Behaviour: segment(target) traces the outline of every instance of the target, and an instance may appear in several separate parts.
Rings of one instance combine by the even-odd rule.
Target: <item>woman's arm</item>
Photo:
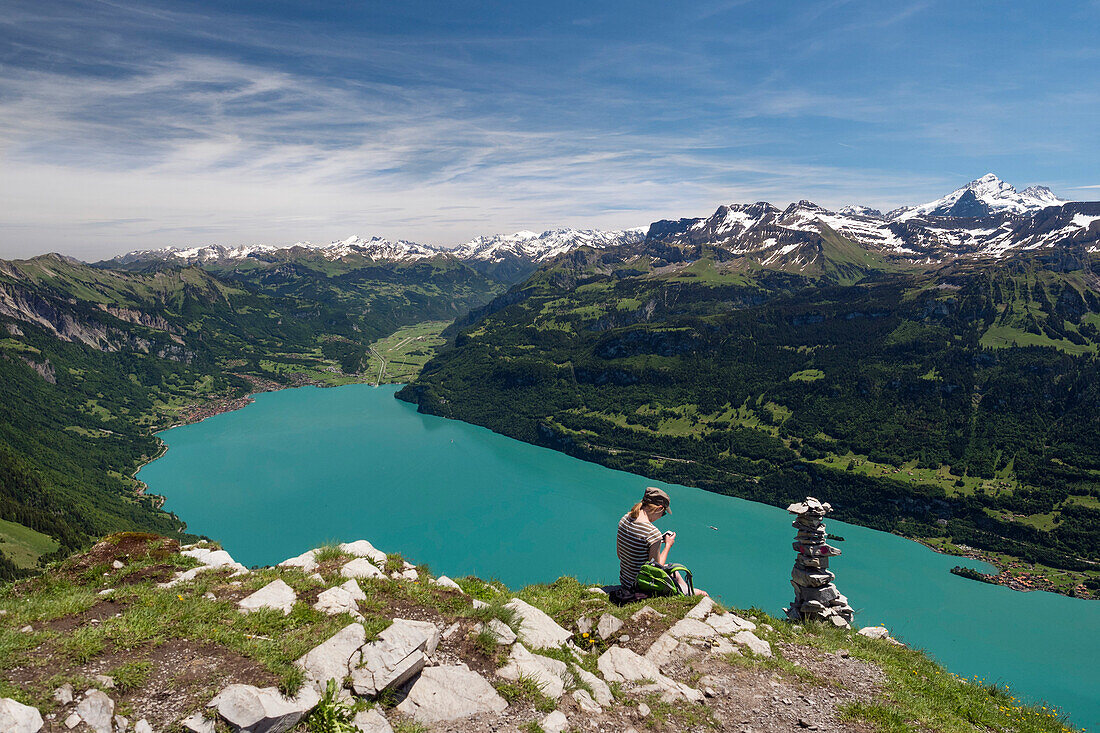
[[[662,565],[666,564],[669,551],[675,540],[675,533],[670,533],[663,535],[661,539],[654,542],[649,546],[649,552],[650,560]]]

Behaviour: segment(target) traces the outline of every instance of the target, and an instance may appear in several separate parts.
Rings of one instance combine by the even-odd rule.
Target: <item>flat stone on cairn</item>
[[[854,613],[847,600],[837,589],[833,582],[835,575],[828,570],[830,558],[842,554],[839,549],[828,544],[823,518],[832,508],[829,504],[812,497],[808,497],[802,502],[792,504],[786,509],[796,517],[792,525],[797,532],[792,548],[799,553],[792,570],[791,582],[795,592],[795,599],[787,609],[788,618],[793,621],[812,619],[830,622],[839,627],[850,628]]]

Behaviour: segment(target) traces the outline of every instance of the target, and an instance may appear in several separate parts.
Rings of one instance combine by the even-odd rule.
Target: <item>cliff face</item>
[[[469,576],[452,580],[378,550],[365,540],[318,548],[268,568],[246,568],[210,543],[189,546],[155,535],[123,533],[50,568],[43,576],[0,588],[0,634],[11,652],[0,658],[6,683],[0,717],[13,731],[124,730],[324,730],[323,721],[344,720],[360,731],[634,730],[816,730],[871,727],[872,722],[887,718],[927,730],[1020,729],[1039,731],[1067,731],[1057,714],[1017,705],[1005,691],[956,679],[922,654],[894,641],[881,626],[855,632],[817,624],[796,625],[756,611],[726,611],[708,598],[654,598],[614,607],[603,589],[568,578],[516,591]]]

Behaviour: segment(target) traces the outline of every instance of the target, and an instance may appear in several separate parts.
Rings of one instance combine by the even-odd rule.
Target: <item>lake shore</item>
[[[791,519],[782,509],[622,472],[501,436],[469,423],[418,414],[412,405],[392,399],[393,389],[354,385],[343,391],[302,388],[258,396],[252,407],[162,435],[172,450],[140,473],[153,489],[170,497],[165,508],[187,518],[191,531],[216,538],[244,565],[270,564],[322,542],[367,536],[377,546],[401,547],[440,573],[468,572],[514,584],[549,582],[565,574],[594,583],[611,579],[617,573],[612,526],[647,483],[668,488],[677,507],[662,528],[677,530],[679,559],[692,568],[699,585],[732,605],[755,606],[776,614],[790,601]],[[904,641],[930,650],[957,674],[1003,680],[1033,699],[1056,702],[1088,722],[1095,720],[1098,703],[1085,678],[1095,662],[1075,667],[1095,644],[1077,631],[1100,611],[1097,605],[1050,593],[1009,593],[1005,588],[974,582],[948,572],[958,561],[892,535],[836,521],[829,528],[846,539],[843,555],[833,563],[840,591],[853,600],[859,626],[885,624]],[[565,526],[572,541],[561,542]]]

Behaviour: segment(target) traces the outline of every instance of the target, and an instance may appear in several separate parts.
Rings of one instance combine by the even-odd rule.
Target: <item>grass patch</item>
[[[140,688],[148,679],[152,670],[152,663],[146,660],[139,660],[125,663],[116,667],[107,674],[114,679],[116,686],[125,693]]]
[[[872,663],[886,673],[885,699],[874,703],[861,703],[844,707],[843,714],[852,720],[861,720],[881,731],[913,731],[932,730],[944,733],[963,733],[978,730],[1010,730],[1022,733],[1064,733],[1071,730],[1064,715],[1042,706],[1024,704],[1003,687],[985,684],[983,680],[967,680],[950,673],[922,652],[880,640],[873,640],[848,631],[813,623],[801,624],[802,633],[793,631],[793,625],[782,620],[769,621],[776,629],[769,636],[831,652],[847,648],[851,657]]]
[[[51,553],[58,549],[59,543],[50,537],[20,524],[0,519],[0,551],[20,568],[34,568],[39,558],[43,555]]]
[[[704,728],[716,730],[720,729],[720,724],[710,709],[702,705],[681,703],[675,704],[662,701],[658,693],[649,693],[644,699],[651,712],[645,724],[650,728],[662,727],[670,725],[676,730],[697,730]]]
[[[530,703],[537,710],[541,712],[550,712],[556,709],[556,702],[544,693],[540,684],[532,678],[522,675],[516,681],[495,681],[494,685],[499,693],[509,704],[522,703]]]

